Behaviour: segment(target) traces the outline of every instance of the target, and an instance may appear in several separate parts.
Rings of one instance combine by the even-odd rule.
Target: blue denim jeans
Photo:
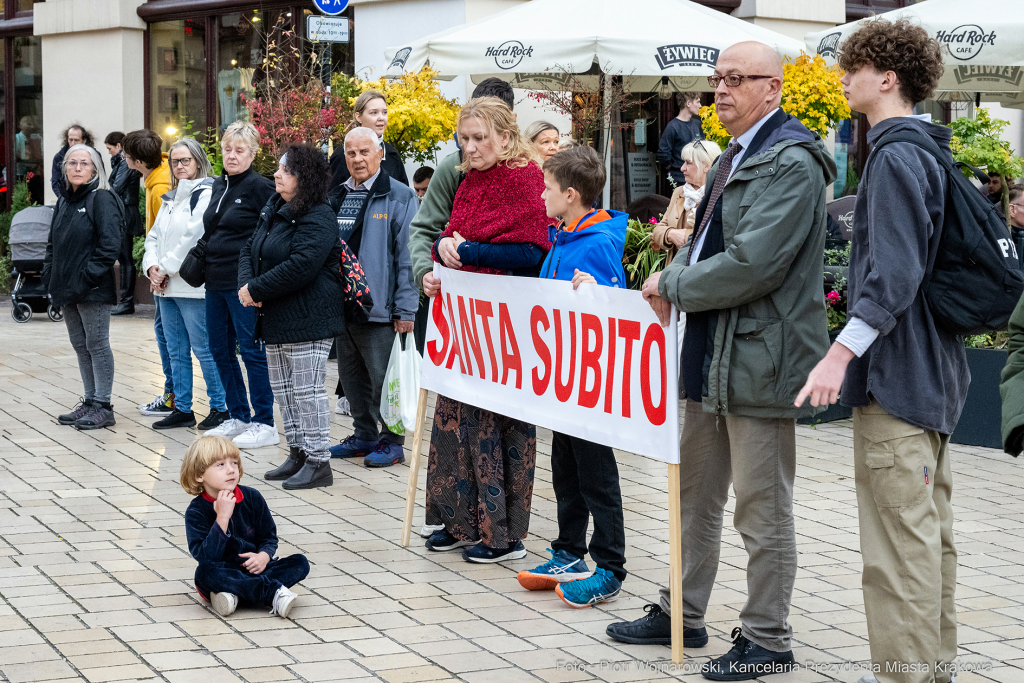
[[[154,327],[163,373],[165,378],[164,387],[164,394],[168,394],[173,392],[173,379],[171,363],[166,341],[163,329],[159,306],[155,306]],[[158,303],[159,297],[154,297],[154,303]]]
[[[155,297],[161,318],[171,363],[174,383],[175,405],[181,412],[190,412],[192,408],[193,369],[192,352],[198,359],[206,385],[210,408],[214,410],[226,411],[225,393],[216,364],[210,351],[206,325],[206,311],[204,299],[177,297]]]
[[[254,341],[256,318],[256,308],[243,306],[238,299],[237,290],[218,290],[206,289],[206,316],[210,350],[214,358],[226,393],[227,406],[231,417],[247,423],[251,421],[274,426],[273,406],[274,397],[269,380],[266,355],[262,346]],[[248,379],[248,398],[236,352],[236,342],[244,362]],[[251,412],[249,398],[252,404]]]
[[[308,576],[310,566],[304,555],[296,554],[279,559],[272,559],[261,574],[253,575],[241,566],[225,562],[200,562],[195,573],[195,585],[202,596],[209,601],[211,593],[227,592],[235,595],[239,601],[262,607],[272,607],[274,595],[280,587],[290,588]]]

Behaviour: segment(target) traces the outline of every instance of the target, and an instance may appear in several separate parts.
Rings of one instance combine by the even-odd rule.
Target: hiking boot
[[[596,568],[592,576],[560,584],[555,589],[555,593],[569,606],[577,609],[589,607],[597,604],[614,601],[621,590],[622,582],[611,573],[601,568]]]
[[[234,418],[230,418],[225,420],[219,425],[209,430],[204,432],[204,436],[220,436],[225,438],[232,439],[245,431],[250,424]]]
[[[606,635],[617,641],[632,644],[652,644],[671,645],[671,620],[669,615],[662,611],[659,604],[649,604],[644,607],[645,616],[631,622],[618,622],[610,624],[606,629]],[[706,628],[683,628],[684,647],[691,648],[697,648],[704,647],[708,641]]]
[[[564,550],[555,551],[549,548],[547,550],[552,556],[551,560],[531,570],[525,570],[518,573],[517,579],[522,587],[528,590],[553,590],[559,583],[568,582],[590,577],[592,574],[583,559],[575,556]]]
[[[111,426],[115,425],[115,417],[110,404],[105,404],[93,403],[90,407],[89,411],[74,423],[75,428],[79,430],[92,430]]]
[[[179,410],[175,407],[167,416],[152,425],[153,429],[160,430],[182,427],[194,427],[196,424],[195,414],[191,411],[186,413]]]
[[[276,481],[288,479],[299,471],[302,467],[306,460],[306,453],[295,447],[291,447],[289,456],[283,464],[276,468],[265,473],[264,479],[270,481]]]
[[[330,448],[331,457],[349,458],[352,457],[365,457],[377,447],[378,441],[372,440],[362,439],[352,434],[337,445]]]
[[[510,560],[520,559],[526,556],[526,551],[521,541],[514,541],[505,548],[492,548],[486,545],[482,541],[464,550],[462,554],[463,558],[467,561],[477,563],[495,563]]]
[[[320,461],[315,461],[307,458],[301,469],[285,481],[282,485],[284,489],[291,490],[306,489],[331,486],[333,482],[333,475],[330,460]]]
[[[287,587],[281,586],[274,595],[272,607],[270,614],[279,616],[283,618],[287,618],[298,596]]]
[[[795,659],[791,650],[780,652],[770,651],[752,642],[742,635],[742,629],[738,627],[732,630],[733,646],[729,652],[704,664],[701,670],[702,676],[710,680],[723,681],[738,681],[755,679],[770,674],[789,672],[793,670]]]
[[[249,448],[247,449],[276,445],[280,443],[280,436],[275,426],[255,422],[249,424],[244,432],[234,437],[233,441],[238,448]]]
[[[72,410],[70,413],[59,415],[57,419],[59,424],[64,425],[72,425],[87,414],[92,405],[90,400],[83,398]]]
[[[425,543],[425,547],[429,550],[437,552],[441,552],[453,550],[473,544],[469,541],[460,540],[449,532],[442,526],[442,528],[432,533]]]
[[[165,416],[170,414],[173,410],[174,393],[168,392],[155,398],[151,403],[138,406],[141,414],[147,416]]]
[[[402,446],[386,440],[381,440],[376,446],[373,452],[366,456],[363,463],[367,467],[385,467],[397,464],[401,464],[405,461],[404,450]]]
[[[227,420],[230,419],[230,415],[228,411],[222,411],[211,409],[211,411],[205,419],[197,425],[197,429],[200,431],[212,430],[222,424]]]
[[[217,614],[223,617],[230,616],[236,610],[238,603],[238,598],[234,594],[223,592],[219,593],[213,592],[210,596],[211,607]]]

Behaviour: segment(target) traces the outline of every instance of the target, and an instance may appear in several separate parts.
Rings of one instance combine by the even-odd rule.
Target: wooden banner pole
[[[413,522],[413,515],[416,497],[420,464],[420,453],[428,399],[428,389],[421,388],[419,394],[416,420],[413,438],[411,459],[409,465],[409,476],[404,520],[401,538],[401,544],[404,548],[409,546]]]
[[[673,664],[682,664],[684,660],[683,636],[684,626],[683,620],[682,571],[681,509],[680,496],[680,472],[678,464],[668,464],[668,473],[670,566],[671,648]]]

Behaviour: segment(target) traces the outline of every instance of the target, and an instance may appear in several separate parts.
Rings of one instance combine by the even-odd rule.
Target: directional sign
[[[334,16],[344,12],[349,3],[349,0],[313,0],[314,5],[325,14]]]

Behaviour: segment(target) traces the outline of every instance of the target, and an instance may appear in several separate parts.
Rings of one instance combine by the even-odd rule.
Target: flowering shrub
[[[828,67],[820,54],[812,57],[803,52],[796,60],[787,60],[782,67],[784,71],[781,108],[798,119],[809,129],[825,137],[829,129],[834,129],[843,121],[850,118],[851,112],[840,82],[842,71],[836,67]],[[706,137],[716,142],[724,149],[731,137],[720,122],[713,106],[701,108],[700,114]]]
[[[825,300],[827,315],[828,329],[830,332],[840,329],[846,325],[847,319],[847,315],[842,295],[838,292],[834,290],[826,293]]]
[[[455,133],[458,114],[461,106],[456,99],[446,99],[440,91],[436,72],[427,67],[416,73],[408,72],[396,80],[382,78],[372,81],[364,81],[339,74],[334,77],[332,83],[332,93],[338,93],[336,98],[341,99],[347,96],[350,109],[358,95],[367,90],[378,90],[386,95],[388,106],[388,125],[383,138],[395,147],[403,158],[423,163],[433,159],[443,142],[451,139]]]
[[[1002,131],[1009,122],[991,118],[987,109],[979,108],[973,119],[965,117],[954,120],[950,125],[953,131],[950,146],[956,161],[985,168],[989,173],[998,173],[1004,178],[1019,178],[1024,172],[1024,159],[1014,154],[1009,143],[1001,138]],[[1002,185],[1002,206],[1005,218],[1009,223],[1008,187],[1005,181]],[[966,177],[973,177],[973,173],[968,169],[964,169]]]

